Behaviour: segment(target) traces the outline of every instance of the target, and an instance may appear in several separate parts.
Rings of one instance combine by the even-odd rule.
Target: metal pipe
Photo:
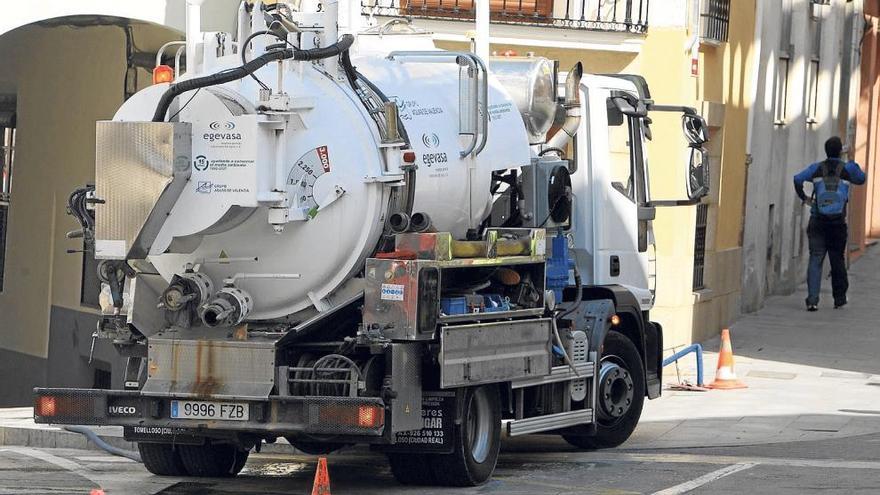
[[[410,226],[410,218],[407,212],[397,212],[390,215],[388,222],[389,227],[393,233],[401,233],[406,231]]]
[[[662,361],[662,367],[665,367],[677,361],[684,356],[692,352],[696,353],[697,375],[697,386],[704,386],[703,375],[703,361],[702,348],[701,344],[697,343],[689,346],[667,358]]]
[[[490,19],[490,0],[475,0],[475,47],[475,53],[481,60],[488,60],[490,53],[489,39]]]
[[[166,49],[171,46],[180,45],[184,47],[186,46],[186,41],[171,41],[162,45],[157,52],[155,65],[158,66],[162,64],[162,57]]]
[[[339,13],[339,7],[338,0],[325,0],[322,4],[325,12],[324,35],[324,46],[328,46],[336,43],[339,35],[338,31]],[[328,73],[335,78],[338,74],[338,63],[337,58],[333,57],[324,60],[324,66]]]
[[[413,232],[425,232],[429,231],[432,227],[432,223],[430,218],[427,213],[419,212],[417,213],[413,213],[410,219],[410,226]]]
[[[191,73],[195,71],[196,65],[196,46],[199,40],[201,33],[201,25],[200,21],[201,5],[204,0],[186,0],[186,48],[187,72]]]
[[[582,64],[578,61],[569,72],[566,82],[566,93],[564,106],[566,109],[566,118],[560,130],[546,143],[546,147],[553,148],[565,149],[569,143],[574,137],[581,121],[581,111],[579,95],[580,82],[583,74],[583,69]]]
[[[180,71],[180,61],[182,53],[185,51],[186,46],[184,45],[179,47],[175,54],[175,62],[174,68],[175,76],[175,80],[179,79]]]

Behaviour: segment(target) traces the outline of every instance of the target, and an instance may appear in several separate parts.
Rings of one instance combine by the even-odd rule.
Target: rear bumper
[[[124,426],[128,432],[135,426],[140,431],[187,431],[192,433],[217,431],[281,435],[301,434],[364,437],[383,437],[385,431],[386,407],[380,398],[320,397],[272,397],[265,399],[246,399],[218,400],[207,397],[200,399],[150,395],[135,391],[53,388],[35,388],[34,421],[41,424],[111,425]],[[244,421],[203,419],[171,419],[171,401],[177,399],[245,403],[248,409],[248,419]]]

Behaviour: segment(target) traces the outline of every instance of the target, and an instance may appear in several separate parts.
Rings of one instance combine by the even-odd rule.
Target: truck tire
[[[633,343],[621,333],[612,331],[605,338],[603,355],[600,361],[598,393],[596,408],[597,423],[595,436],[562,435],[564,439],[573,446],[586,449],[596,449],[617,447],[626,441],[634,430],[639,420],[644,402],[645,392],[645,376],[641,356]]]
[[[187,472],[190,476],[201,477],[229,477],[237,475],[243,468],[250,452],[229,444],[213,444],[207,443],[203,445],[179,445],[180,457]]]
[[[396,453],[389,453],[387,455],[393,476],[399,483],[406,485],[433,485],[436,483],[431,462],[433,456],[424,454]]]
[[[180,457],[179,446],[176,447],[170,444],[160,443],[139,442],[137,445],[143,464],[148,471],[156,475],[163,476],[185,476],[187,473]]]
[[[468,388],[464,396],[462,424],[455,426],[453,435],[454,449],[451,454],[435,454],[428,457],[434,472],[434,483],[445,486],[474,486],[487,482],[493,473],[497,460],[501,442],[501,401],[498,389],[494,384]]]

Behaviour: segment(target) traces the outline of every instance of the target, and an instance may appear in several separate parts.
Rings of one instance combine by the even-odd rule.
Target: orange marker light
[[[370,428],[375,428],[382,425],[383,419],[383,411],[381,408],[374,406],[359,406],[358,411],[358,426]]]
[[[408,164],[414,163],[416,159],[416,155],[415,152],[411,151],[405,151],[403,154],[403,161]]]
[[[56,402],[56,398],[53,396],[42,396],[37,398],[36,409],[36,415],[46,417],[55,416],[57,411]]]
[[[153,70],[152,79],[154,84],[162,83],[167,82],[171,83],[174,79],[174,70],[170,66],[164,65],[157,65]]]
[[[613,326],[617,326],[619,325],[621,321],[620,317],[616,314],[615,314],[611,316],[610,321],[612,325]]]

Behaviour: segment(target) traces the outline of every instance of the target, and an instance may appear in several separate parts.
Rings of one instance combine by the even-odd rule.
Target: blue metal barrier
[[[698,343],[689,346],[667,358],[662,361],[662,366],[665,367],[677,361],[684,356],[692,352],[696,353],[697,375],[697,386],[704,386],[703,375],[703,363],[702,346]]]

